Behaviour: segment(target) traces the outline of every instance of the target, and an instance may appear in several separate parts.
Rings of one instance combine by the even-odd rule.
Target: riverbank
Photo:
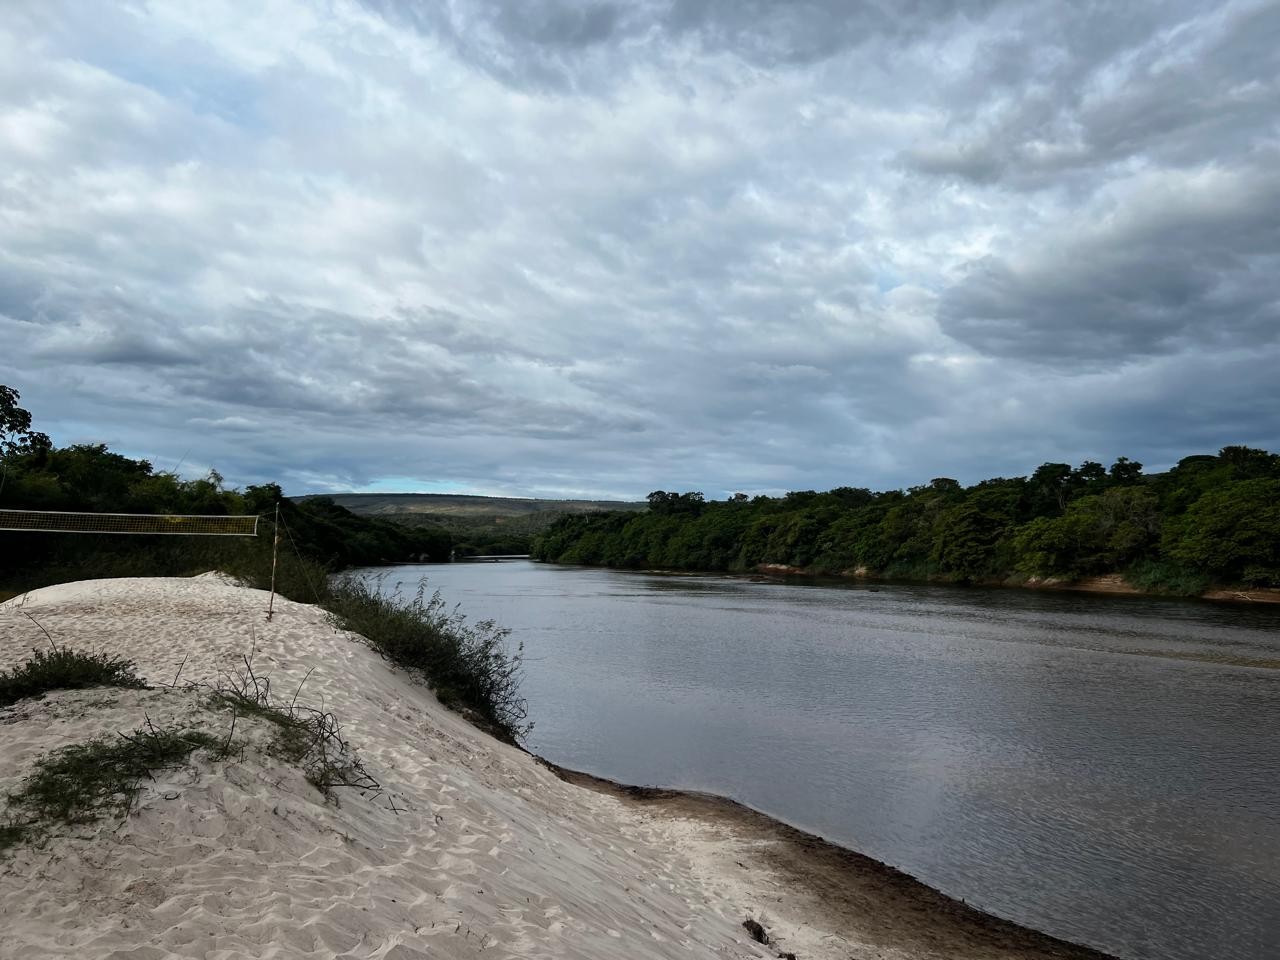
[[[943,957],[970,960],[991,957],[1040,957],[1064,960],[1115,960],[1108,955],[1037,932],[976,910],[877,860],[839,846],[728,799],[704,793],[625,785],[540,761],[562,779],[618,799],[639,814],[665,824],[674,839],[689,853],[700,876],[711,876],[738,901],[762,904],[759,915],[766,919],[771,937],[785,954],[794,953],[797,958],[867,956],[892,958]]]
[[[890,869],[718,798],[621,787],[553,768],[471,726],[350,634],[333,629],[320,608],[277,599],[273,620],[265,621],[266,595],[213,578],[89,581],[44,588],[0,606],[0,667],[12,667],[49,643],[129,657],[154,689],[56,692],[3,710],[0,795],[12,791],[45,752],[92,737],[129,731],[146,722],[184,721],[218,733],[230,719],[210,707],[200,691],[246,662],[285,696],[333,713],[379,789],[339,791],[333,804],[279,757],[250,746],[223,760],[202,754],[146,785],[127,821],[90,823],[41,847],[11,849],[0,872],[1,956],[262,954],[396,958],[499,956],[609,958],[697,956],[835,958],[1099,958],[1099,954],[987,917]],[[748,918],[763,925],[773,943],[758,944],[742,925]]]
[[[1050,591],[1142,596],[1167,596],[1156,592],[1143,590],[1130,583],[1119,572],[1070,580],[1061,578],[1037,578],[996,580],[973,582],[972,586],[1011,588]],[[781,564],[759,564],[753,569],[755,574],[770,577],[815,577],[858,581],[875,583],[879,578],[864,568],[844,571],[839,574],[819,573],[808,568]],[[1280,603],[1280,588],[1243,587],[1214,587],[1188,599],[1253,603]],[[908,582],[953,583],[949,581],[907,581]]]

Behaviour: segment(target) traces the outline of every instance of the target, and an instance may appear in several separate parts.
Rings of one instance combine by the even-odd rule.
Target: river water
[[[524,691],[536,726],[528,746],[556,763],[628,783],[670,786],[719,793],[892,865],[996,915],[1133,960],[1256,960],[1280,956],[1280,608],[1010,590],[777,583],[713,576],[669,576],[518,562],[379,568],[384,590],[413,590],[421,576],[473,619],[495,619],[526,647]]]

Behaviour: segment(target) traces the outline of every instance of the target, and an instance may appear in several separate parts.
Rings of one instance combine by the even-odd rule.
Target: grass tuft
[[[225,677],[209,695],[213,707],[231,710],[230,726],[223,736],[195,729],[171,730],[157,728],[150,722],[133,732],[71,745],[42,756],[18,790],[10,793],[4,819],[0,821],[0,853],[19,843],[40,841],[54,826],[84,824],[115,813],[129,814],[143,783],[160,770],[180,765],[196,750],[207,749],[214,760],[224,760],[243,749],[245,743],[235,739],[238,718],[249,717],[268,722],[276,731],[266,751],[300,767],[306,778],[329,801],[336,802],[336,787],[355,787],[365,796],[382,790],[345,739],[335,715],[296,703],[306,678],[286,701],[273,697],[269,678],[257,675],[247,657],[242,670]],[[58,650],[51,654],[40,652],[30,662],[2,676],[19,698],[50,690],[109,684],[146,690],[129,661]],[[187,685],[193,693],[202,689],[198,683]]]
[[[67,649],[59,648],[51,652],[38,650],[32,659],[20,666],[8,671],[0,672],[0,707],[8,706],[22,699],[40,696],[52,690],[71,690],[102,686],[111,686],[146,690],[147,684],[135,675],[135,666],[132,661],[103,654],[89,654]]]
[[[8,822],[0,827],[0,850],[19,842],[39,838],[52,824],[81,825],[114,813],[128,814],[144,780],[153,779],[156,771],[180,765],[197,749],[218,749],[221,741],[209,734],[191,729],[179,732],[155,729],[150,724],[131,733],[101,738],[65,747],[42,758],[19,790],[9,794]]]
[[[381,655],[400,666],[422,675],[443,703],[459,711],[504,740],[517,744],[533,727],[527,720],[527,703],[518,695],[524,645],[509,650],[506,640],[510,632],[487,620],[469,624],[457,608],[449,608],[438,592],[427,598],[425,578],[411,599],[399,594],[383,595],[379,583],[349,576],[334,581],[324,604],[334,625],[361,635]]]

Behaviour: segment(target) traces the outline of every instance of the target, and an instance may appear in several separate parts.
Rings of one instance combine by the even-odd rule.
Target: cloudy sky
[[[58,443],[99,440],[188,474],[215,465],[235,484],[277,478],[289,492],[361,489],[638,497],[655,488],[758,492],[1025,474],[1045,460],[1137,458],[1153,469],[1233,442],[1280,449],[1280,2],[1124,1],[1078,4],[1049,0],[257,0],[251,3],[4,0],[0,29],[0,374]]]

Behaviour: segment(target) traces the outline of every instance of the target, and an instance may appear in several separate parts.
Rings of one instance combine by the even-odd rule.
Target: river
[[[898,867],[937,888],[1002,917],[1133,960],[1260,960],[1280,953],[1280,609],[1158,599],[929,586],[795,584],[715,576],[673,576],[515,562],[379,568],[384,590],[413,590],[421,576],[472,618],[498,620],[526,650],[524,690],[535,725],[528,747],[558,764],[628,783],[670,786],[718,793]]]

